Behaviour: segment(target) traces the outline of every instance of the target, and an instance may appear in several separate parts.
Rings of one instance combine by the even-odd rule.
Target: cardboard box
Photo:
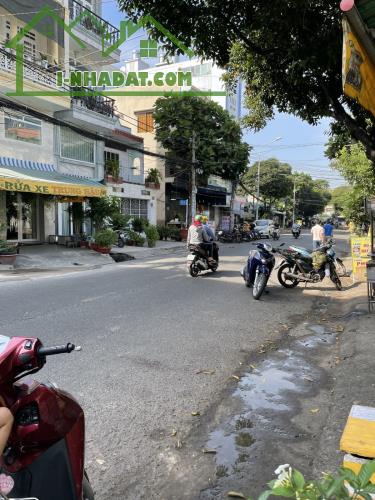
[[[349,453],[366,458],[375,458],[375,408],[357,405],[353,405],[350,412],[340,443],[340,450]]]

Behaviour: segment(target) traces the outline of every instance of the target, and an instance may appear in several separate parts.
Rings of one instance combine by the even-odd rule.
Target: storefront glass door
[[[22,222],[22,240],[36,240],[38,237],[38,230],[37,232],[38,225],[37,202],[38,200],[36,196],[28,193],[23,193],[21,196]]]
[[[6,204],[7,226],[7,240],[19,240],[19,207],[18,203],[19,199],[18,197],[18,193],[8,192],[6,194]]]
[[[20,193],[6,192],[6,199],[7,221],[7,239],[15,241],[34,241],[38,240],[38,229],[39,217],[38,210],[39,200],[36,195],[27,193]]]

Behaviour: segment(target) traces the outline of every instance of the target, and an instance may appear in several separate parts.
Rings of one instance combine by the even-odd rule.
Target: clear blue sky
[[[345,183],[336,171],[330,169],[329,162],[324,156],[324,145],[328,140],[327,132],[329,128],[329,120],[323,120],[318,126],[311,126],[294,116],[282,114],[278,114],[263,130],[257,133],[245,131],[244,138],[253,148],[250,160],[252,164],[259,157],[265,159],[273,156],[292,165],[294,170],[307,172],[314,178],[322,178],[327,179],[332,187]],[[119,12],[116,0],[103,0],[103,17],[114,25],[119,26],[120,21],[125,18],[124,14]],[[136,34],[130,41],[123,46],[122,59],[122,66],[124,61],[131,58],[133,50],[137,49],[139,40],[144,35]],[[271,146],[270,144],[277,136],[282,138]]]

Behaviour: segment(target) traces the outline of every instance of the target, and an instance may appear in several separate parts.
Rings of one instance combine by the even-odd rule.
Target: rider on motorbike
[[[190,245],[199,246],[203,250],[208,253],[208,260],[209,262],[213,260],[212,255],[213,249],[213,245],[210,238],[206,232],[202,224],[202,215],[196,215],[194,219],[194,223],[189,227],[187,241],[187,248],[189,249]]]
[[[294,222],[292,226],[292,233],[300,233],[301,231],[301,226],[298,222]]]

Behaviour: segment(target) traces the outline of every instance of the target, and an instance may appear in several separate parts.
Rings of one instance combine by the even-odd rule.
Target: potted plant
[[[120,165],[119,160],[111,159],[106,161],[105,167],[106,173],[106,178],[107,182],[117,183],[121,183],[124,181],[123,180],[120,176]]]
[[[156,243],[156,242],[159,238],[159,234],[157,229],[156,226],[150,224],[145,228],[145,232],[147,239],[148,247],[150,248],[155,247]]]
[[[17,253],[18,243],[14,244],[8,242],[4,240],[0,240],[0,264],[10,265],[14,265],[15,261],[16,261]]]
[[[165,242],[170,235],[170,230],[169,228],[165,226],[160,225],[156,227],[159,235],[159,239],[162,240],[160,241],[165,240]]]
[[[47,69],[48,67],[48,56],[45,54],[41,52],[39,52],[40,56],[40,63],[43,68]]]
[[[105,229],[95,234],[95,239],[94,246],[92,243],[91,248],[100,253],[106,254],[110,253],[112,246],[117,242],[117,236],[115,232],[111,229]]]
[[[150,189],[160,189],[160,182],[162,178],[160,171],[156,168],[151,168],[148,172],[145,181],[145,186]]]
[[[144,218],[140,217],[140,218],[137,217],[133,219],[132,224],[133,230],[138,233],[142,233],[149,224],[148,220]]]

